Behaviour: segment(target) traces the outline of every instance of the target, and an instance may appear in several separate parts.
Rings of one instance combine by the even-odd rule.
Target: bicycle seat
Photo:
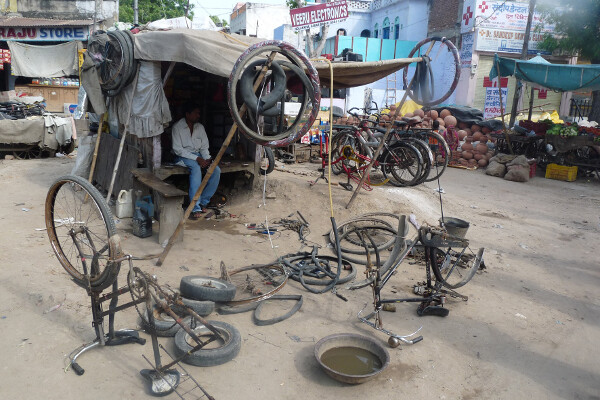
[[[402,120],[405,122],[410,126],[412,126],[422,122],[422,120],[420,117],[416,116],[417,117],[402,117]]]

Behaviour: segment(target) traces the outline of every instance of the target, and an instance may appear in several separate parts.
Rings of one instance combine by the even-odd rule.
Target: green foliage
[[[294,9],[303,7],[306,5],[306,1],[300,0],[286,0],[286,4],[290,9]]]
[[[547,21],[556,25],[553,35],[546,34],[541,45],[542,48],[550,51],[560,50],[572,53],[578,53],[583,58],[589,60],[595,64],[600,63],[600,0],[572,0],[568,2],[563,2],[564,6],[559,8],[539,7],[538,9],[544,16]]]
[[[211,15],[210,17],[214,23],[218,26],[220,26],[224,27],[228,25],[227,21],[224,19],[219,19],[219,17],[214,15]]]
[[[164,18],[172,18],[181,17],[186,15],[186,9],[188,5],[188,0],[138,0],[138,15],[139,23],[142,24]],[[120,0],[119,5],[119,20],[122,22],[128,22],[132,23],[134,14],[133,9],[133,0]],[[193,4],[189,4],[188,18],[193,19]]]

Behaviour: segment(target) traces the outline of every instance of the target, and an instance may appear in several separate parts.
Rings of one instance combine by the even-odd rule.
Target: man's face
[[[186,119],[191,123],[196,123],[200,121],[200,110],[201,109],[197,108],[188,113],[186,113]]]

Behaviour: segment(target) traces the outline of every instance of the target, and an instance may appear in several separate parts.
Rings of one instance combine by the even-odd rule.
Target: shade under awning
[[[583,89],[592,90],[600,90],[600,65],[573,65],[545,63],[536,58],[528,61],[499,57],[496,53],[494,61],[494,64],[489,74],[490,79],[494,79],[498,76],[514,76],[518,79],[523,81],[532,83],[545,88],[564,92]]]
[[[236,61],[249,46],[265,40],[251,37],[205,30],[175,29],[176,30],[146,32],[135,35],[135,58],[150,61],[172,61],[185,63],[201,70],[223,77],[229,77]],[[420,57],[370,62],[333,62],[334,88],[347,88],[369,84],[401,69],[412,62],[420,61]],[[324,61],[312,61],[318,72],[322,86],[330,87],[330,72],[328,63]]]

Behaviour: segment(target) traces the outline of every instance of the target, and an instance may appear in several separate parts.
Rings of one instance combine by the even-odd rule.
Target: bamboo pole
[[[499,62],[496,62],[496,66],[498,74],[498,89],[500,104],[501,117],[503,125],[503,129],[508,148],[511,154],[514,154],[511,143],[510,144],[510,139],[507,127],[505,121],[505,117],[502,97],[502,93],[500,69]]]
[[[168,243],[155,264],[157,266],[161,266],[174,244],[184,226],[185,222],[189,217],[194,207],[196,202],[200,197],[214,171],[228,147],[237,129],[237,124],[234,122],[223,143],[217,155],[211,164],[200,185],[174,232],[169,239]],[[254,85],[254,91],[256,91],[260,85],[262,80],[266,73],[277,52],[273,51],[269,56],[267,61],[263,67],[259,76]],[[240,117],[243,117],[247,110],[245,103],[239,110]]]
[[[120,143],[118,152],[117,157],[114,168],[106,199],[107,203],[109,202],[111,197],[113,188],[121,157],[124,146],[125,139],[129,128],[129,124],[131,116],[132,103],[133,103],[135,97],[135,93],[139,77],[139,73],[140,65],[138,64],[133,84],[132,93],[128,108],[127,117],[128,117]]]
[[[91,167],[88,182],[92,183],[93,178],[95,170],[99,148],[101,137],[102,132],[104,123],[107,118],[108,114],[108,112],[106,112],[101,114],[100,121],[97,133],[97,137],[94,150]]]

